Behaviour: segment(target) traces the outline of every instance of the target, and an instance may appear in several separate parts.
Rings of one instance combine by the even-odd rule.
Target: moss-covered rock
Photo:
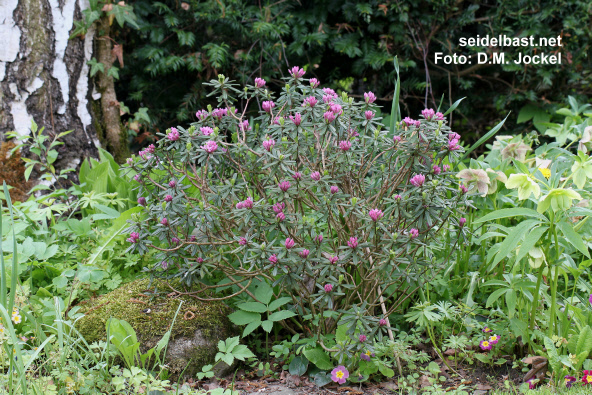
[[[169,329],[179,305],[183,302],[173,327],[165,361],[169,368],[172,378],[176,378],[186,368],[184,375],[192,378],[204,365],[213,363],[218,341],[235,335],[235,329],[228,319],[229,308],[221,302],[203,302],[189,296],[174,293],[163,281],[155,280],[151,285],[148,279],[142,279],[127,284],[107,294],[81,305],[81,312],[86,315],[77,322],[77,328],[88,342],[106,340],[106,322],[111,316],[126,321],[135,329],[142,353],[155,346],[162,337]]]

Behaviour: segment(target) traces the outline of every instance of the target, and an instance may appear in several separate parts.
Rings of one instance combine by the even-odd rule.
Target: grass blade
[[[467,150],[461,159],[461,161],[466,158],[469,154],[498,132],[501,128],[509,116],[510,114],[509,112],[508,115],[499,123],[485,135],[481,138]]]

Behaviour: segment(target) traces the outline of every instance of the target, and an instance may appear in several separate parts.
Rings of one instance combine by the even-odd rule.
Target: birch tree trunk
[[[90,30],[86,36],[69,40],[74,21],[82,18],[82,11],[88,7],[88,0],[0,0],[0,89],[0,140],[5,132],[15,130],[21,137],[29,134],[32,119],[49,133],[57,134],[67,130],[74,130],[62,139],[65,144],[59,147],[59,155],[56,168],[76,168],[86,156],[97,156],[97,149],[100,145],[91,107],[93,91],[87,63],[92,58],[94,29]]]

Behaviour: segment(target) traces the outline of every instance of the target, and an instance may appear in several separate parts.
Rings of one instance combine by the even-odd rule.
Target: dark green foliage
[[[158,130],[194,119],[196,111],[210,102],[201,83],[218,73],[234,76],[242,85],[258,77],[265,78],[271,87],[279,88],[286,64],[306,67],[310,76],[316,76],[324,85],[346,90],[355,95],[372,89],[386,106],[393,93],[394,78],[393,57],[398,54],[404,82],[400,95],[407,104],[402,114],[416,113],[423,108],[427,97],[428,107],[437,107],[443,94],[447,105],[472,92],[481,92],[459,106],[458,131],[478,137],[485,124],[490,124],[508,109],[514,110],[513,117],[529,102],[557,103],[567,93],[590,93],[590,84],[585,82],[589,75],[590,25],[587,21],[590,10],[590,2],[557,0],[461,2],[454,0],[424,1],[370,1],[338,0],[294,1],[191,0],[155,2],[140,0],[133,3],[140,31],[127,27],[114,38],[127,46],[126,67],[120,71],[119,97],[133,107],[148,106]],[[562,36],[562,65],[450,65],[434,64],[434,52],[467,54],[492,50],[487,48],[463,48],[458,46],[458,39],[488,35],[551,37]],[[505,47],[506,56],[514,60],[518,55],[552,51],[557,48]],[[432,85],[426,96],[426,68],[424,62],[424,48],[428,53],[426,61]]]

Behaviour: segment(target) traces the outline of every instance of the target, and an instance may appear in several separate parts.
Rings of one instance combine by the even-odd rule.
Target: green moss
[[[169,329],[180,303],[183,301],[171,333],[171,341],[179,338],[195,336],[196,331],[200,331],[203,337],[212,344],[217,344],[218,340],[225,339],[233,334],[233,327],[227,317],[230,309],[221,302],[203,302],[189,296],[182,296],[171,294],[171,290],[164,281],[156,280],[149,286],[149,279],[142,279],[125,285],[110,293],[82,305],[80,311],[86,315],[78,321],[77,328],[88,342],[106,340],[106,322],[111,317],[125,320],[135,329],[142,351],[153,347]],[[186,374],[192,374],[206,364],[212,363],[216,351],[216,347],[198,347],[190,357],[167,361],[171,374],[182,373],[190,359],[192,363]],[[150,308],[150,313],[144,313],[143,310]]]

